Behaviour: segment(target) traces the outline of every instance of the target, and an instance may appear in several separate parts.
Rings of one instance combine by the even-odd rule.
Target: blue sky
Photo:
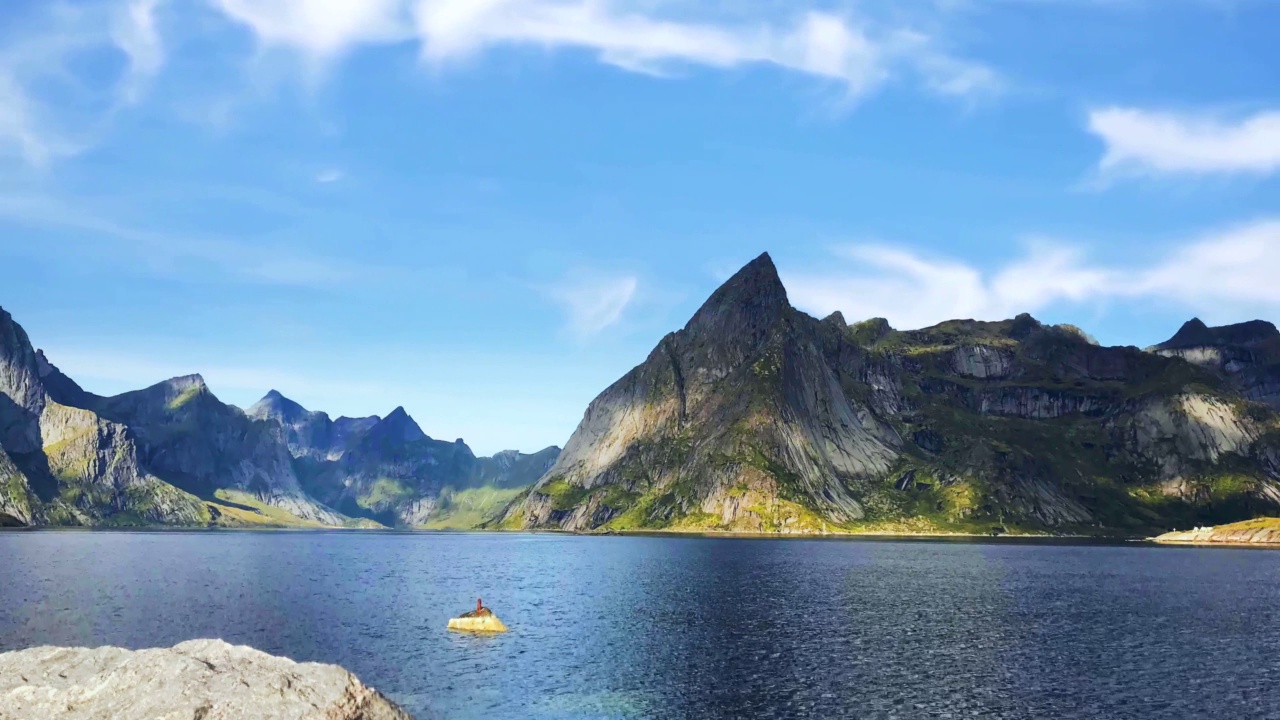
[[[480,453],[564,444],[592,396],[641,360],[664,334],[680,326],[720,281],[762,250],[773,254],[796,306],[821,315],[840,308],[850,320],[882,315],[904,329],[958,317],[997,319],[1028,311],[1047,321],[1077,323],[1108,344],[1148,345],[1166,338],[1193,314],[1213,323],[1280,317],[1280,51],[1280,3],[1263,0],[737,0],[105,0],[74,2],[8,0],[0,12],[0,301],[63,369],[96,393],[116,393],[189,372],[202,372],[220,398],[245,406],[273,387],[314,409],[349,415],[384,414],[402,403],[432,437],[465,439]]]

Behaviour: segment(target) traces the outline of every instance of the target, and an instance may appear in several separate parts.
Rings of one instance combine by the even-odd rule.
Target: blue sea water
[[[211,636],[301,660],[341,664],[422,718],[1280,718],[1280,551],[1060,543],[779,540],[495,534],[413,534],[366,532],[47,532],[0,532],[0,652],[43,644],[155,647]],[[446,632],[447,618],[473,608],[479,595],[512,630],[507,636],[475,637]]]

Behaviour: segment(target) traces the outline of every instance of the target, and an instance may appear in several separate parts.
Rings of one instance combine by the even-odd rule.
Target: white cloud
[[[1104,174],[1179,174],[1246,173],[1265,174],[1280,170],[1280,111],[1259,112],[1251,116],[1231,120],[1205,115],[1192,115],[1119,107],[1094,109],[1089,116],[1089,130],[1103,140],[1107,148],[1099,166]]]
[[[1143,268],[1092,263],[1075,247],[1036,242],[1024,256],[989,272],[955,260],[935,258],[885,246],[861,245],[837,248],[837,257],[852,262],[849,270],[832,269],[783,273],[791,300],[799,307],[821,316],[840,309],[850,320],[884,316],[897,328],[914,329],[957,318],[1001,320],[1023,312],[1035,313],[1053,306],[1143,298],[1183,306],[1208,318],[1237,316],[1242,312],[1265,310],[1280,313],[1280,285],[1274,281],[1280,274],[1280,220],[1267,219],[1208,234],[1175,247],[1166,256]]]
[[[408,26],[402,0],[211,0],[225,14],[250,28],[264,43],[291,46],[319,58],[340,53],[358,44],[394,42],[407,39]]]
[[[330,168],[322,171],[316,175],[315,182],[322,184],[329,184],[337,182],[343,179],[346,175],[341,170],[334,168]]]
[[[136,103],[164,65],[165,55],[155,15],[163,0],[130,0],[81,5],[51,4],[41,12],[33,14],[21,31],[10,34],[10,42],[0,47],[0,155],[18,156],[31,166],[42,167],[57,159],[75,155],[91,145],[120,106]],[[82,63],[85,53],[109,48],[125,55],[129,66],[116,76],[104,77],[100,63]]]
[[[165,61],[164,49],[155,18],[156,9],[166,0],[133,0],[115,14],[112,25],[111,37],[116,46],[129,57],[130,71],[121,82],[123,98],[130,103],[137,103],[147,84],[161,69]]]
[[[659,5],[643,0],[373,0],[361,4],[337,0],[211,0],[228,15],[251,29],[263,44],[292,48],[320,62],[361,45],[395,43],[416,39],[425,58],[437,64],[466,58],[501,45],[577,48],[595,52],[601,61],[627,70],[662,75],[681,66],[729,68],[753,64],[769,65],[842,83],[851,97],[863,96],[900,71],[919,76],[927,89],[945,95],[969,95],[998,89],[999,79],[991,68],[947,55],[926,35],[897,28],[878,29],[849,15],[801,10],[787,23],[763,15],[750,22],[727,23],[706,9],[701,19],[672,19],[661,16]]]
[[[568,331],[581,338],[595,335],[618,322],[634,298],[639,284],[636,276],[617,276],[583,272],[568,275],[553,287],[545,289],[545,294],[565,311]]]

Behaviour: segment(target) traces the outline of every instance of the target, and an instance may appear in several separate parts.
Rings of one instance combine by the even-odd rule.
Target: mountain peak
[[[286,397],[277,390],[272,389],[265,396],[246,411],[246,415],[259,419],[274,419],[288,423],[297,422],[311,413],[304,407]]]
[[[207,388],[207,384],[201,374],[191,374],[190,375],[175,377],[166,381],[162,384],[180,392],[194,388]]]
[[[1198,318],[1193,318],[1184,324],[1171,339],[1155,347],[1164,350],[1219,345],[1250,345],[1280,336],[1280,332],[1273,323],[1260,320],[1255,320],[1223,326],[1210,327]]]
[[[408,442],[427,439],[427,436],[416,422],[403,407],[398,407],[376,424],[369,432],[369,437],[375,437],[381,440],[390,440]]]
[[[691,319],[686,329],[703,331],[721,328],[735,333],[746,329],[762,329],[772,325],[773,321],[790,307],[786,291],[770,256],[767,251],[751,261],[718,288]]]

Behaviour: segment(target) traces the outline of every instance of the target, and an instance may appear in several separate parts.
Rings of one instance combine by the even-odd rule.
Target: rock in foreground
[[[194,640],[170,648],[134,651],[111,647],[93,649],[42,647],[0,654],[0,720],[105,720],[109,718],[226,720],[251,718],[266,720],[412,720],[406,712],[339,666],[310,663],[301,664],[242,646],[233,646],[219,640]]]
[[[1254,520],[1214,527],[1196,528],[1192,530],[1166,533],[1155,538],[1155,542],[1167,544],[1193,544],[1197,545],[1218,544],[1247,545],[1268,545],[1280,547],[1280,518],[1260,518]]]

